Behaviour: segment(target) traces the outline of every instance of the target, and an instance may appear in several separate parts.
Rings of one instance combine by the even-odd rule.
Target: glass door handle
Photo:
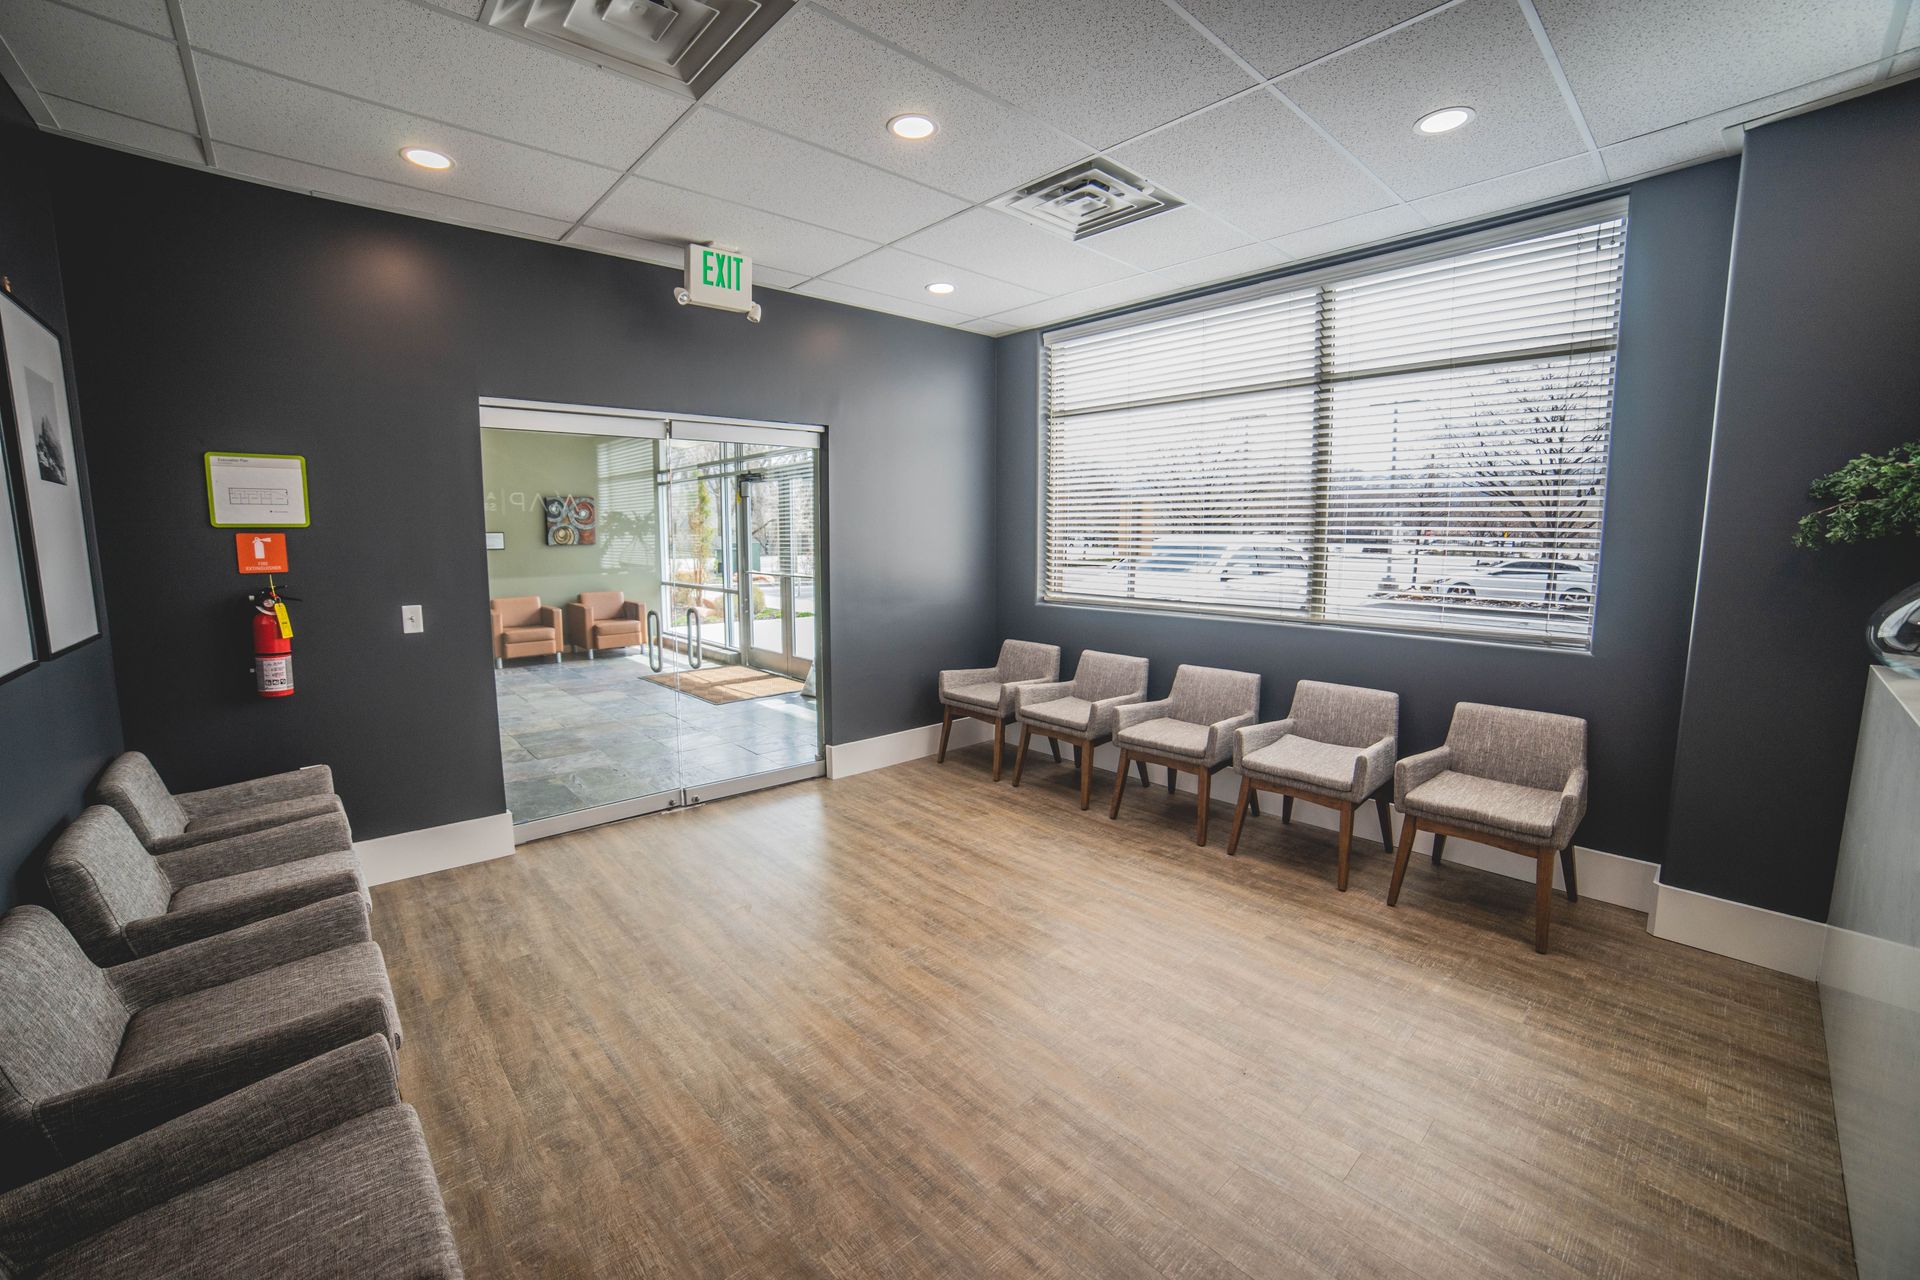
[[[648,664],[653,671],[659,674],[663,669],[663,661],[661,647],[661,619],[657,611],[649,609],[646,616],[647,639],[646,644]]]
[[[688,653],[692,669],[700,669],[703,661],[703,638],[699,629],[696,609],[690,606],[687,610],[688,644]]]

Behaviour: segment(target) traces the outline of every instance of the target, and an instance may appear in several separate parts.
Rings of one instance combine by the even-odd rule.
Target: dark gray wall
[[[1037,335],[999,340],[1000,621],[1006,634],[1065,645],[1068,665],[1081,648],[1150,656],[1157,695],[1182,661],[1261,672],[1265,715],[1283,715],[1297,678],[1311,678],[1394,689],[1402,695],[1401,750],[1419,751],[1440,743],[1457,700],[1502,703],[1585,716],[1591,723],[1592,808],[1579,840],[1590,847],[1653,861],[1662,856],[1704,489],[1737,169],[1729,160],[1643,181],[1630,187],[1629,235],[1615,416],[1593,653],[1584,655],[1292,624],[1262,623],[1036,604]]]
[[[31,896],[37,887],[30,868],[26,885],[19,884],[21,869],[79,809],[86,789],[103,764],[121,749],[121,727],[115,699],[112,649],[104,636],[0,684],[0,909],[12,903],[22,888]],[[40,139],[11,91],[0,85],[0,271],[10,283],[13,297],[66,338],[67,326],[60,263]],[[76,393],[74,360],[68,347],[68,386],[81,482],[86,483],[88,457],[81,442],[85,405]]]
[[[1826,917],[1866,677],[1865,621],[1875,604],[1920,576],[1920,546],[1913,540],[1810,552],[1789,545],[1794,521],[1814,505],[1805,497],[1808,481],[1852,458],[1920,435],[1920,86],[1908,84],[1753,131],[1745,146],[1697,602],[1674,777],[1678,804],[1670,829],[1666,883],[1814,919]]]
[[[930,670],[981,661],[993,640],[991,342],[981,337],[795,296],[765,293],[765,323],[674,304],[672,271],[333,203],[62,142],[55,186],[76,349],[88,398],[109,606],[118,630],[141,638],[119,661],[125,731],[176,785],[201,786],[317,760],[332,763],[358,835],[373,836],[500,812],[504,805],[488,645],[477,397],[493,395],[828,424],[829,710],[832,741],[850,741],[937,720]],[[234,570],[231,533],[207,527],[201,454],[209,449],[308,455],[314,526],[289,534],[298,694],[279,703],[250,697],[242,578]],[[426,633],[400,634],[400,604],[424,604]]]

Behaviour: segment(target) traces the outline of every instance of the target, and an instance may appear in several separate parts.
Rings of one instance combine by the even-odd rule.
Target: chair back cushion
[[[142,752],[125,752],[107,767],[96,786],[95,799],[117,810],[144,845],[180,834],[185,828],[188,818]]]
[[[1564,787],[1572,771],[1585,763],[1587,721],[1578,717],[1473,703],[1461,703],[1456,706],[1446,744],[1454,751],[1454,771],[1522,786],[1557,791]]]
[[[1073,683],[1073,696],[1090,702],[1129,695],[1144,696],[1148,681],[1148,659],[1093,651],[1083,651],[1077,665]]]
[[[493,610],[499,614],[501,626],[505,628],[548,625],[541,617],[541,599],[536,596],[493,598],[490,603]]]
[[[1295,721],[1295,733],[1312,741],[1362,749],[1384,738],[1397,738],[1398,695],[1393,692],[1305,680],[1298,681],[1288,718]]]
[[[625,603],[624,593],[619,591],[580,592],[578,599],[580,604],[588,611],[591,618],[597,620],[610,618],[618,614]]]
[[[130,1015],[103,970],[93,965],[53,914],[37,906],[19,906],[0,918],[0,1120],[10,1141],[22,1136],[13,1126],[25,1118],[33,1102],[108,1078]]]
[[[112,807],[94,806],[85,810],[57,839],[47,859],[45,874],[55,908],[93,962],[104,966],[134,958],[123,933],[129,922],[167,913],[174,891],[157,858],[147,852],[126,822]]]
[[[1258,674],[1181,664],[1177,669],[1169,695],[1168,718],[1195,724],[1209,724],[1250,714],[1258,713],[1261,678]]]
[[[996,668],[998,679],[1001,683],[1029,680],[1054,680],[1058,678],[1061,651],[1058,646],[1010,639],[1003,642]]]

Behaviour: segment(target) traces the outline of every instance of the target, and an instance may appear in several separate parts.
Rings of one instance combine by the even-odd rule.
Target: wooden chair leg
[[[1237,846],[1250,803],[1253,799],[1255,794],[1251,778],[1243,777],[1241,781],[1227,852],[1231,856],[1237,854]]]
[[[1374,800],[1381,831],[1381,841],[1383,849],[1390,849],[1394,847],[1394,836],[1391,818],[1391,806],[1383,793],[1376,793]]]
[[[1080,800],[1080,809],[1085,812],[1090,806],[1093,753],[1090,747],[1075,746],[1076,763],[1079,770]],[[1120,772],[1124,776],[1124,767]]]
[[[1446,836],[1436,833],[1433,838],[1431,857],[1432,865],[1436,867],[1441,866]]]
[[[939,747],[935,763],[943,764],[946,756],[952,723],[954,714],[951,708],[945,708],[943,718]]]
[[[1417,829],[1417,822],[1412,816],[1403,814],[1394,866],[1386,903],[1391,907],[1396,906]]]
[[[1166,771],[1166,788],[1168,795],[1175,794],[1177,782],[1177,771],[1169,767]]]
[[[1281,822],[1286,825],[1291,822],[1293,803],[1293,797],[1289,795],[1282,795]]]
[[[1005,732],[1005,721],[997,719],[994,723],[992,767],[992,780],[996,782],[1001,779]]]
[[[1536,915],[1535,948],[1538,953],[1547,954],[1551,911],[1552,873],[1555,850],[1541,850],[1537,859]]]
[[[1251,793],[1249,800],[1249,811],[1251,816],[1257,817],[1261,815],[1261,810],[1259,798],[1259,792],[1257,789]]]
[[[1032,731],[1030,726],[1023,724],[1021,728],[1021,736],[1016,752],[1012,783],[1013,788],[1019,787],[1022,778],[1023,768],[1029,745]]]
[[[1571,902],[1578,902],[1574,847],[1570,844],[1560,851],[1560,856],[1567,900]]]
[[[1048,741],[1054,763],[1058,764],[1062,762],[1062,755],[1058,739],[1049,737]]]
[[[1142,785],[1150,785],[1150,779],[1146,762],[1143,760],[1135,760],[1134,763],[1137,768],[1140,780]],[[1123,771],[1125,766],[1123,762]]]
[[[1349,865],[1354,819],[1354,806],[1350,804],[1343,804],[1339,807],[1340,819],[1338,853],[1337,890],[1344,893],[1348,887]]]
[[[1210,795],[1211,772],[1203,767],[1197,774],[1198,808],[1196,827],[1196,845],[1205,846],[1207,842]]]
[[[1116,773],[1116,783],[1111,802],[1109,816],[1112,820],[1117,817],[1127,783],[1130,760],[1130,753],[1122,748]]]

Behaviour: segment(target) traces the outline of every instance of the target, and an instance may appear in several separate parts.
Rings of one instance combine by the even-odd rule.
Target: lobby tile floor
[[[562,664],[525,659],[495,673],[507,802],[516,824],[682,786],[690,786],[802,764],[819,758],[816,702],[796,694],[716,705],[645,680],[652,673],[638,651],[631,655],[606,655],[592,661],[570,657]]]

